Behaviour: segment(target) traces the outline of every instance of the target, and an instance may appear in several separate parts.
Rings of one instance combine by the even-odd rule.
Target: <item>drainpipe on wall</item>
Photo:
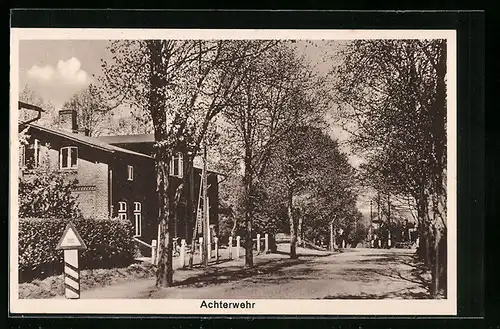
[[[112,218],[113,216],[113,192],[112,188],[113,182],[113,173],[112,169],[109,169],[108,180],[109,178],[108,187],[108,194],[109,202],[108,200],[109,206],[109,217]]]

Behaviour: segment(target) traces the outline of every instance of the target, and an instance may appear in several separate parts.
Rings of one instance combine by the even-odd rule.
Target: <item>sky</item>
[[[73,94],[81,90],[94,80],[94,75],[101,73],[101,58],[110,58],[106,49],[107,41],[95,40],[84,40],[80,41],[68,40],[56,40],[52,41],[38,40],[21,40],[19,47],[19,87],[21,91],[26,84],[46,100],[51,102],[56,108],[60,108]]]
[[[58,110],[74,94],[85,88],[101,74],[101,60],[112,58],[106,48],[108,40],[21,40],[19,44],[19,88],[20,92],[26,84],[46,101],[50,101]],[[345,44],[341,42],[331,42],[315,41],[313,42],[300,42],[296,45],[299,53],[303,54],[320,73],[327,73],[336,62],[332,57]],[[348,138],[348,133],[335,125],[335,121],[330,117],[329,122],[331,126],[329,134],[340,141],[341,147],[349,156],[349,160],[352,165],[357,167],[361,161],[360,157],[351,153],[348,147],[341,143]],[[366,196],[361,195],[357,206],[365,213],[369,210],[369,204]]]

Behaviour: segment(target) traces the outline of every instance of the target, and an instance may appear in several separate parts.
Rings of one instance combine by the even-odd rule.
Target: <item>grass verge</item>
[[[80,290],[87,290],[107,286],[132,280],[154,277],[156,267],[148,263],[136,263],[124,268],[102,269],[86,270],[80,271]],[[58,275],[45,278],[42,280],[34,280],[28,283],[23,283],[19,284],[19,290],[18,294],[20,299],[43,299],[55,297],[60,295],[64,295],[64,275]]]

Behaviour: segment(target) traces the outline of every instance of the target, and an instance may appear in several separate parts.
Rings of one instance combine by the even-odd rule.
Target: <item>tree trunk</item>
[[[238,222],[238,218],[235,216],[234,215],[233,221],[233,225],[231,231],[230,236],[234,237],[235,235],[236,230]]]
[[[424,265],[427,267],[431,266],[431,246],[429,232],[428,234],[427,229],[424,229],[420,244],[422,244],[422,250],[421,254],[423,258]]]
[[[159,253],[158,266],[156,278],[156,285],[159,287],[170,287],[173,282],[173,269],[172,264],[173,248],[170,231],[171,227],[172,213],[170,210],[171,199],[169,193],[169,166],[168,162],[163,160],[165,158],[161,157],[157,161],[156,169],[159,212],[160,238],[158,245]],[[164,157],[168,159],[170,157]]]
[[[197,219],[195,207],[195,191],[194,172],[194,168],[191,163],[189,170],[189,198],[187,204],[187,211],[189,215],[190,222],[193,226],[191,241],[191,251],[189,259],[189,268],[193,268],[194,258],[194,254],[196,250],[196,241],[197,223]]]
[[[446,234],[446,230],[444,230],[440,235],[438,247],[439,251],[439,277],[439,290],[443,289],[444,298],[447,298],[447,261]]]
[[[417,214],[419,221],[419,238],[418,258],[424,262],[425,266],[430,266],[431,262],[431,256],[430,252],[431,247],[430,245],[429,224],[427,218],[427,199],[421,196],[417,201],[416,199],[417,209]]]
[[[334,221],[330,222],[330,251],[334,251],[334,226],[333,222]]]
[[[207,201],[208,194],[208,183],[207,176],[208,178],[207,167],[207,148],[206,141],[204,141],[203,162],[203,174],[202,181],[203,187],[202,191],[203,199],[203,244],[204,244],[203,249],[203,255],[204,265],[207,266],[209,265],[210,257],[211,256],[209,251],[210,247],[211,249],[209,235],[210,237],[210,225],[208,211],[209,205]]]
[[[169,182],[169,166],[172,149],[168,144],[168,132],[166,118],[164,114],[166,101],[165,84],[163,80],[164,72],[163,57],[162,53],[163,45],[161,40],[147,40],[147,47],[150,53],[149,62],[149,79],[150,85],[149,101],[148,105],[150,114],[153,121],[155,141],[165,143],[162,145],[155,145],[155,157],[156,183],[158,202],[158,224],[160,228],[160,235],[158,243],[159,256],[156,277],[156,285],[159,287],[167,287],[172,285],[173,281],[172,254],[172,242],[170,232],[171,228],[172,214],[171,210],[172,200]]]
[[[440,283],[440,269],[441,263],[440,265],[439,245],[441,237],[440,236],[440,232],[438,228],[434,226],[434,243],[433,247],[434,255],[432,267],[431,272],[432,277],[431,290],[431,295],[433,298],[437,297],[439,293]]]
[[[293,213],[293,195],[290,190],[288,194],[287,206],[288,214],[290,225],[290,258],[294,259],[298,258],[296,250],[297,246],[297,235]]]
[[[247,153],[245,157],[244,187],[245,189],[245,224],[246,228],[245,241],[245,267],[253,267],[253,251],[252,228],[253,206],[253,177],[251,163],[251,154]]]
[[[303,219],[302,214],[299,214],[297,230],[297,242],[299,246],[303,246],[303,236],[302,227]]]

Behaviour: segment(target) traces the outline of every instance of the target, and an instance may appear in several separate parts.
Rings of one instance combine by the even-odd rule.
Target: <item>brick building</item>
[[[20,154],[20,167],[23,175],[29,175],[33,168],[43,166],[49,170],[58,170],[70,180],[76,181],[76,186],[73,193],[78,197],[79,207],[84,217],[99,218],[117,217],[132,221],[136,238],[148,243],[157,238],[158,227],[157,222],[156,182],[154,160],[152,156],[154,139],[153,135],[137,135],[109,136],[97,138],[87,136],[86,130],[79,130],[76,121],[76,111],[62,109],[59,113],[59,129],[48,128],[32,123],[28,126],[28,144],[21,147]],[[212,171],[208,171],[208,198],[210,223],[218,230],[218,174]],[[174,236],[191,240],[195,223],[189,222],[186,218],[184,205],[180,206],[174,222]],[[180,183],[183,176],[182,154],[178,154],[171,158],[171,183],[175,185]],[[197,206],[201,177],[201,166],[195,166],[192,180],[187,181],[194,189],[195,208]]]

